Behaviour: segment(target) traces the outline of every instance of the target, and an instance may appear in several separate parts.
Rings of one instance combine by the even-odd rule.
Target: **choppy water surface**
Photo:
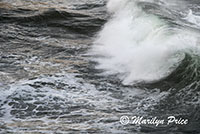
[[[140,134],[148,133],[153,134],[169,133],[174,134],[183,134],[187,133],[196,134],[200,133],[200,78],[199,47],[200,13],[199,0],[178,0],[174,1],[160,0],[110,0],[109,2],[102,0],[32,0],[28,1],[24,0],[0,0],[0,121],[0,133],[19,133],[48,134],[53,133],[64,134],[95,133],[114,133],[123,134],[127,133]],[[175,116],[178,118],[185,118],[189,119],[189,124],[185,125],[161,125],[157,127],[153,125],[122,125],[119,120],[124,115],[131,117],[134,116],[142,116],[146,118],[157,117],[161,119],[165,119],[169,116]]]

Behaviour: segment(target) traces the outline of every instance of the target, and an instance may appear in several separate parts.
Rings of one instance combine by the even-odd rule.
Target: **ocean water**
[[[95,134],[101,133],[106,134],[200,134],[200,44],[200,2],[196,0],[78,0],[0,0],[0,133],[5,134]],[[188,123],[184,125],[173,123],[169,124],[165,123],[160,125],[139,123],[134,124],[130,122],[124,124],[120,120],[123,115],[131,119],[136,116],[145,119],[151,119],[155,117],[167,121],[169,116],[173,116],[177,119],[187,119]]]

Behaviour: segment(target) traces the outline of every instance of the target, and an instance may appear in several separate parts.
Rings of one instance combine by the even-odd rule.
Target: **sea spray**
[[[103,57],[95,58],[93,59],[100,64],[96,68],[105,70],[104,74],[108,75],[111,74],[117,74],[122,81],[122,83],[126,85],[133,84],[140,82],[151,82],[162,79],[170,74],[179,64],[184,58],[185,51],[189,48],[195,48],[197,40],[197,35],[189,31],[189,30],[173,27],[162,19],[155,15],[144,12],[137,3],[137,1],[119,0],[110,0],[107,5],[108,10],[113,16],[105,25],[98,35],[91,52],[96,55],[100,55]]]

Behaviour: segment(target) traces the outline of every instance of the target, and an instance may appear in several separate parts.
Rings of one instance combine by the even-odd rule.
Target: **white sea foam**
[[[188,14],[184,19],[191,23],[192,23],[198,26],[199,28],[200,26],[200,16],[196,15],[194,15],[191,9],[190,9],[188,13]]]
[[[172,28],[165,22],[154,15],[143,12],[141,8],[137,5],[136,1],[109,0],[107,7],[109,12],[113,13],[113,17],[108,21],[100,32],[96,40],[92,49],[92,53],[98,55],[103,56],[99,58],[95,58],[96,61],[100,63],[97,68],[106,70],[104,74],[117,74],[123,82],[123,84],[133,84],[144,81],[147,82],[158,80],[168,75],[171,71],[175,69],[179,63],[185,56],[179,52],[188,48],[192,48],[196,47],[197,38],[195,33],[189,31],[185,29],[180,29]]]

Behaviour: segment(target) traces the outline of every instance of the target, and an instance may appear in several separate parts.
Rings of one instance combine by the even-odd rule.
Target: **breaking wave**
[[[174,74],[177,75],[188,75],[183,73],[189,72],[185,70],[192,67],[193,73],[198,73],[198,66],[200,66],[196,62],[199,56],[198,35],[196,31],[189,28],[183,27],[177,24],[171,24],[166,18],[164,19],[160,16],[143,10],[141,2],[146,2],[150,3],[153,2],[149,0],[141,1],[119,0],[109,0],[107,4],[108,11],[111,15],[110,20],[107,22],[99,33],[94,43],[94,45],[91,51],[93,55],[98,55],[94,60],[99,63],[96,68],[105,70],[103,74],[110,75],[117,75],[121,80],[124,85],[130,85],[139,83],[143,82],[150,83],[162,80],[168,77],[175,72],[180,74]],[[167,8],[168,5],[164,5],[164,3],[158,1],[158,6]],[[193,63],[189,62],[185,63],[188,59],[188,54]],[[180,18],[184,20],[186,18],[189,19],[187,13],[185,17]],[[182,67],[183,63],[190,64]],[[181,72],[175,70],[181,70]]]

